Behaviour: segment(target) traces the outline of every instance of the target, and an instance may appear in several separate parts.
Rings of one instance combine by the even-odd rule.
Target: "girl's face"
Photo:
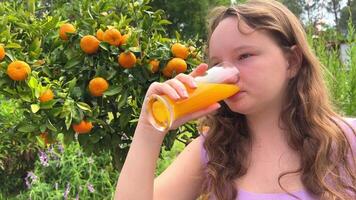
[[[211,65],[226,61],[231,63],[240,70],[240,78],[237,84],[241,88],[239,93],[225,100],[227,104],[232,111],[247,115],[267,111],[270,109],[280,109],[283,101],[288,80],[291,78],[288,61],[286,55],[273,39],[264,31],[254,31],[242,21],[239,22],[243,33],[239,32],[238,25],[238,21],[236,17],[228,17],[219,23],[211,36],[209,44],[209,59]]]

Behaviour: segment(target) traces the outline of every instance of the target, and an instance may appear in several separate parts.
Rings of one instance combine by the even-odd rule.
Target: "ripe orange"
[[[159,67],[159,61],[157,59],[153,59],[155,60],[151,60],[149,63],[149,66],[152,73],[156,73],[158,71]]]
[[[4,45],[0,45],[0,61],[4,59],[5,57],[5,50],[3,46]]]
[[[31,69],[27,63],[22,61],[13,61],[8,65],[7,72],[8,76],[13,80],[18,81],[25,80],[30,73],[31,73]]]
[[[48,90],[43,91],[40,96],[39,98],[40,102],[46,102],[52,100],[53,100],[54,96],[54,95],[51,89],[46,89]]]
[[[66,33],[75,33],[76,31],[75,27],[71,24],[68,23],[61,25],[59,32],[59,35],[62,40],[68,40],[68,37]]]
[[[121,67],[122,66],[124,68],[132,68],[135,64],[137,60],[135,55],[131,52],[124,52],[120,54],[118,58],[118,61]]]
[[[92,96],[102,96],[104,92],[108,89],[109,85],[107,81],[104,78],[100,77],[95,77],[97,78],[93,78],[89,83],[89,91]]]
[[[102,29],[100,29],[96,32],[96,36],[98,40],[103,41],[104,41],[104,33]]]
[[[100,41],[95,37],[91,35],[85,35],[80,41],[80,46],[83,51],[88,54],[93,54],[97,52],[99,48],[99,45]]]
[[[179,43],[176,43],[172,45],[171,50],[172,53],[175,57],[185,59],[188,57],[189,53],[189,48],[188,48],[185,46]]]
[[[172,77],[175,72],[175,74],[184,73],[187,69],[187,65],[185,61],[183,59],[179,58],[173,58],[168,62],[166,66],[163,70],[162,72],[164,76],[168,77],[168,78]]]
[[[75,132],[79,134],[88,133],[92,130],[93,126],[92,123],[84,120],[83,120],[78,124],[73,124],[72,127]]]
[[[129,34],[124,34],[121,39],[120,44],[121,45],[122,45],[126,44],[129,37],[130,37]]]
[[[121,35],[121,34],[117,29],[113,28],[111,29],[109,29],[105,31],[104,36],[104,41],[109,43],[110,45],[119,46],[121,41],[122,36]]]

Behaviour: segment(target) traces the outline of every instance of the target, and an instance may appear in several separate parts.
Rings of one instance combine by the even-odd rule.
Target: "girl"
[[[235,7],[215,9],[211,18],[207,52],[210,66],[223,62],[229,62],[240,70],[240,78],[236,84],[241,88],[240,92],[222,102],[179,119],[173,124],[175,128],[190,120],[204,116],[200,126],[210,128],[187,146],[171,165],[158,178],[153,177],[161,145],[166,132],[158,132],[148,122],[145,102],[129,152],[118,181],[115,198],[126,200],[130,199],[145,200],[172,200],[207,199],[229,200],[238,199],[331,199],[351,200],[356,198],[356,177],[355,160],[356,138],[355,134],[356,120],[340,117],[332,108],[322,78],[321,65],[308,45],[304,30],[298,19],[284,6],[277,1],[253,0]],[[147,91],[147,96],[154,94],[165,94],[176,100],[188,97],[183,83],[195,89],[194,77],[204,74],[209,65],[201,64],[189,75],[179,74],[174,78],[163,83],[153,83]]]

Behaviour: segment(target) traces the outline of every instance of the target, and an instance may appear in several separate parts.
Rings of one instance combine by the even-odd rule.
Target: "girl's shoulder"
[[[354,152],[356,152],[356,118],[344,118],[342,119],[346,122],[345,123],[341,123],[341,125],[340,125],[344,132],[346,136],[350,143],[351,147],[352,147]]]
[[[346,136],[351,142],[355,142],[356,140],[356,118],[350,118],[344,117],[346,118],[342,118],[342,120],[338,119],[336,121],[337,125],[342,129]]]

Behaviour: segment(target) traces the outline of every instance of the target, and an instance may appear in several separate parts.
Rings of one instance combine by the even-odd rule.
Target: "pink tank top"
[[[238,194],[236,200],[290,200],[294,200],[296,199],[292,196],[286,193],[256,193],[250,192],[240,189],[238,189]],[[341,122],[340,121],[340,125],[342,129],[346,131],[346,135],[349,140],[350,143],[352,148],[353,154],[356,155],[356,137],[348,126]],[[302,191],[292,192],[292,194],[298,197],[303,200],[318,200],[319,198],[305,190],[300,190]],[[203,145],[204,139],[205,141],[204,136],[200,135],[198,139],[201,141],[202,146],[201,150],[201,154],[202,162],[206,165],[208,160],[206,151]],[[352,126],[355,131],[356,129],[356,118],[346,118],[345,121]]]

